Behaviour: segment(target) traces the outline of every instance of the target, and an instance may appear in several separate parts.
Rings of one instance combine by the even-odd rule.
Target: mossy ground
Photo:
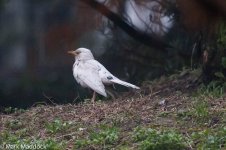
[[[126,93],[120,93],[121,97],[114,100],[102,101],[97,101],[94,107],[89,101],[78,104],[54,105],[55,106],[44,105],[39,105],[26,110],[17,109],[12,112],[6,109],[0,115],[1,122],[0,127],[0,142],[1,148],[7,144],[38,144],[45,145],[47,149],[120,149],[124,150],[129,149],[219,149],[226,149],[226,97],[222,88],[218,87],[212,87],[200,86],[199,79],[199,71],[185,71],[168,77],[161,77],[160,79],[150,82],[144,82],[140,92],[133,91]]]

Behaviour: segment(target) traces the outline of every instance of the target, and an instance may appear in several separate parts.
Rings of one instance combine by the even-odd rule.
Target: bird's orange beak
[[[70,54],[71,54],[75,56],[78,54],[73,50],[66,52]]]

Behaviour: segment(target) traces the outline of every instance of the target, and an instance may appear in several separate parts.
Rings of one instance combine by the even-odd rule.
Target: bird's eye
[[[81,53],[81,51],[75,51],[77,55]]]

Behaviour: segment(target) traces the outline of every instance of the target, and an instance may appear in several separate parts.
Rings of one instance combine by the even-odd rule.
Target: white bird
[[[73,73],[74,77],[79,84],[83,87],[87,87],[92,89],[94,92],[93,91],[93,96],[91,100],[94,103],[96,96],[96,92],[101,95],[105,96],[106,98],[107,94],[106,93],[104,84],[112,84],[116,83],[124,86],[129,87],[136,89],[140,89],[140,88],[134,85],[119,79],[113,75],[100,63],[96,60],[95,60],[93,55],[89,49],[83,48],[79,48],[76,50],[68,51],[68,53],[74,55],[75,57],[75,61],[73,65]]]

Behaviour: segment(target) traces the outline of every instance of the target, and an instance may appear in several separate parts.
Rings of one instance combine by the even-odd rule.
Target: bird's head
[[[94,59],[93,55],[89,49],[83,48],[79,48],[75,50],[68,51],[68,53],[74,55],[75,57],[75,59],[82,60],[87,60]]]

